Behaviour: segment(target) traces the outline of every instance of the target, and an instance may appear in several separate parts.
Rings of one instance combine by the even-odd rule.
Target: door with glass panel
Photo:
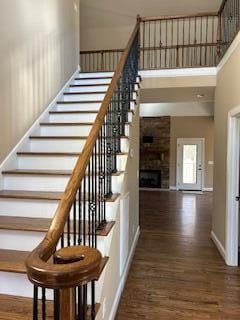
[[[204,139],[178,139],[177,142],[177,189],[184,190],[195,190],[199,191],[202,190],[203,184],[203,177],[204,171],[203,173],[204,165],[203,167],[204,159],[203,161],[204,143]]]

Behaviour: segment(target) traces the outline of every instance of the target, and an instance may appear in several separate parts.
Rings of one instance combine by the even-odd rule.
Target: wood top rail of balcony
[[[141,17],[140,20],[142,22],[154,21],[167,20],[185,19],[191,18],[206,17],[218,17],[218,12],[204,12],[202,13],[201,13],[185,15],[162,16],[148,17]]]

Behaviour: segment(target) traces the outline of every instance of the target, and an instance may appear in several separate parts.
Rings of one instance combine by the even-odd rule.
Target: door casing
[[[239,188],[240,166],[239,156],[240,150],[240,105],[230,111],[228,114],[228,130],[227,153],[227,169],[226,176],[227,174],[226,207],[226,232],[225,255],[225,260],[227,265],[232,266],[238,266],[238,257],[239,235],[239,203],[236,199],[240,192]]]

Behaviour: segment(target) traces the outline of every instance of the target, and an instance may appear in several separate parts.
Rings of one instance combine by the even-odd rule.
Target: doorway
[[[178,138],[177,141],[177,190],[183,190],[202,191],[203,187],[204,173],[204,138],[196,138],[190,139]]]

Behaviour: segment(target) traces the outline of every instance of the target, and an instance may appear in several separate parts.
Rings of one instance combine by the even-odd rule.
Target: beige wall
[[[177,148],[177,138],[205,138],[205,180],[204,187],[211,188],[213,187],[213,165],[209,165],[207,161],[213,161],[213,148],[214,150],[213,141],[214,122],[213,117],[201,117],[171,117],[171,135],[170,158],[170,186],[176,186],[176,170]]]
[[[240,79],[240,43],[234,52],[218,73],[217,80],[217,84],[215,102],[215,146],[214,150],[215,154],[214,178],[214,201],[213,224],[213,230],[216,235],[225,249],[226,235],[225,231],[226,225],[226,201],[227,179],[227,138],[228,116],[228,112],[235,107],[240,105],[240,91],[239,87]]]
[[[77,68],[78,64],[79,38],[79,0],[23,0],[19,1],[9,0],[1,0],[0,21],[1,21],[0,36],[0,97],[1,105],[0,128],[0,162],[4,159],[9,152],[16,144],[35,120]]]

